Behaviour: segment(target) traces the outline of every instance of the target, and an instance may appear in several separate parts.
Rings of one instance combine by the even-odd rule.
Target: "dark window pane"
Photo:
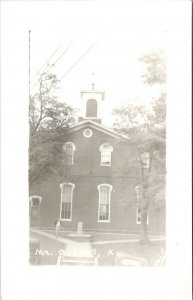
[[[71,219],[71,203],[67,202],[63,202],[62,205],[62,209],[61,218],[69,220],[67,219]]]
[[[40,201],[38,197],[33,197],[32,200],[32,205],[35,206],[39,206],[40,202]]]

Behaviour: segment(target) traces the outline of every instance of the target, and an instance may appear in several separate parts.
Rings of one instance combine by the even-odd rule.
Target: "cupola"
[[[81,91],[81,99],[82,97],[84,107],[83,112],[83,117],[79,119],[85,120],[86,119],[90,119],[99,123],[101,123],[101,116],[102,102],[104,99],[105,94],[103,90],[101,90],[95,89],[95,85],[93,82],[90,89]]]

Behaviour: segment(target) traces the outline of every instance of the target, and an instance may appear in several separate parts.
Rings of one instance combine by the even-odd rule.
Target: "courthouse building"
[[[34,186],[33,190],[30,196],[30,216],[31,226],[42,228],[53,228],[55,220],[60,219],[63,229],[76,230],[78,222],[83,222],[83,229],[93,231],[102,231],[106,232],[121,231],[135,233],[140,231],[140,210],[137,206],[136,186],[140,184],[140,177],[139,168],[133,164],[133,160],[130,148],[131,142],[130,138],[126,137],[103,125],[100,114],[105,96],[104,91],[92,89],[81,91],[81,96],[84,109],[83,116],[79,119],[77,123],[69,128],[62,149],[64,157],[63,163],[65,176],[62,182],[60,176],[54,176],[50,179]],[[150,211],[148,218],[148,230],[151,232],[164,233],[164,221],[162,215],[158,212],[151,215]]]

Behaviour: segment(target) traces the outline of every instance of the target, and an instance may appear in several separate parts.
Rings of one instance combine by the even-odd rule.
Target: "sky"
[[[94,2],[76,2],[72,1],[71,3],[65,1],[53,3],[48,1],[46,5],[41,2],[32,5],[30,11],[30,17],[28,21],[31,32],[30,37],[30,54],[31,60],[30,64],[31,72],[31,93],[35,92],[38,86],[37,82],[38,74],[42,72],[46,66],[54,64],[50,69],[61,80],[59,84],[60,90],[58,95],[60,101],[68,103],[77,108],[81,109],[83,104],[80,95],[81,90],[89,88],[94,78],[95,88],[100,90],[101,89],[105,91],[105,100],[102,107],[103,124],[111,126],[113,121],[111,113],[114,108],[130,102],[141,103],[149,105],[153,96],[159,95],[159,87],[153,88],[143,84],[141,76],[143,69],[143,65],[139,62],[139,57],[153,49],[162,48],[165,52],[167,47],[169,12],[164,12],[161,5],[153,6],[149,10],[147,5],[144,6],[144,10],[138,9],[138,5],[134,5],[123,2],[111,4],[98,1]],[[93,44],[95,44],[91,50],[84,54]],[[83,54],[86,55],[80,59]]]

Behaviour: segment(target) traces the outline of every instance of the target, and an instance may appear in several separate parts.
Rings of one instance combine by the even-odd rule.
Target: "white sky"
[[[102,35],[101,39],[96,45],[68,74],[60,83],[60,101],[68,102],[75,107],[82,108],[82,101],[80,97],[80,90],[90,87],[91,81],[91,74],[95,72],[95,86],[96,88],[105,90],[105,102],[103,102],[103,124],[110,125],[112,120],[110,115],[113,108],[125,103],[130,99],[149,104],[153,95],[157,95],[157,89],[149,87],[143,84],[140,76],[142,71],[142,65],[138,60],[140,56],[154,48],[161,48],[166,50],[167,44],[168,22],[170,19],[170,10],[164,11],[161,5],[156,4],[150,11],[148,5],[144,6],[144,10],[139,10],[137,5],[122,3],[111,5],[98,2],[89,3],[89,2],[51,2],[47,1],[46,5],[40,2],[31,5],[30,12],[30,17],[28,21],[31,32],[31,81],[32,93],[34,89],[34,81],[36,83],[37,73],[45,62],[52,64],[69,45],[74,38],[76,38],[69,49],[58,62],[52,70],[60,79],[64,74],[73,65],[98,37]],[[60,44],[61,46],[52,58],[48,60]]]

